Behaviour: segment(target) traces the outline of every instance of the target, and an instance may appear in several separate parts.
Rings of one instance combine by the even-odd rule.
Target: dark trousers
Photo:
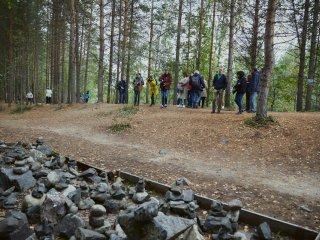
[[[51,104],[51,97],[46,97],[46,102],[47,104]]]
[[[168,97],[168,90],[166,89],[162,89],[161,92],[162,105],[165,106],[167,105]]]
[[[140,91],[136,91],[135,89],[134,94],[134,105],[139,105],[140,97]]]
[[[201,108],[204,108],[204,105],[206,97],[201,97]],[[199,105],[200,107],[200,103],[199,101]]]
[[[151,95],[151,105],[155,105],[155,97],[153,93]]]
[[[236,93],[235,100],[235,101],[238,106],[240,114],[243,110],[242,109],[242,99],[244,95],[244,93]]]
[[[125,92],[123,91],[124,92],[120,91],[119,94],[119,102],[120,104],[124,104],[125,102]]]
[[[247,112],[250,111],[250,92],[246,92],[246,110]]]

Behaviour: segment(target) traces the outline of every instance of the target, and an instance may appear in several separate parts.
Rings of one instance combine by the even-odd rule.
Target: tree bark
[[[118,50],[117,55],[117,64],[116,81],[116,85],[118,84],[119,80],[120,73],[120,69],[121,51],[121,37],[122,17],[122,1],[120,1],[119,10],[119,21],[118,38],[118,42],[117,46]],[[118,89],[116,89],[116,91],[115,102],[118,103]]]
[[[180,44],[181,46],[180,40],[181,36],[182,20],[182,16],[183,0],[179,0],[179,9],[178,22],[177,31],[176,50],[176,58],[175,69],[174,88],[174,93],[173,104],[176,105],[177,101],[177,85],[179,76],[180,60]],[[200,43],[200,48],[201,46],[201,41]],[[202,1],[203,3],[203,0]],[[201,16],[200,17],[201,19]]]
[[[262,119],[267,117],[267,108],[268,104],[267,104],[269,88],[269,83],[271,78],[274,62],[274,37],[275,19],[277,7],[278,0],[268,0],[268,6],[266,19],[265,32],[265,47],[264,52],[265,56],[264,58],[265,62],[260,81],[260,91],[257,108],[256,118],[257,120]]]
[[[200,71],[201,62],[202,44],[203,27],[204,9],[204,0],[201,0],[199,22],[198,42],[197,49],[196,67],[196,69]]]
[[[74,103],[75,101],[74,83],[75,83],[75,36],[75,11],[74,0],[70,0],[70,37],[69,56],[69,71],[68,90],[68,103]]]
[[[235,6],[236,0],[231,0],[230,10],[230,14],[229,33],[229,47],[228,60],[228,64],[227,77],[228,83],[225,96],[225,106],[226,108],[230,108],[231,104],[230,102],[231,92],[231,88],[233,72],[233,62],[234,42],[234,36],[235,20],[234,22],[235,16]]]
[[[76,7],[75,6],[76,11],[75,22],[76,27],[75,34],[75,51],[76,69],[76,102],[79,103],[80,101],[80,60],[80,37],[79,39],[80,31],[80,16],[79,18],[80,12],[80,1],[78,0],[75,1]]]
[[[255,67],[256,69],[257,61],[257,53],[258,41],[259,23],[259,16],[260,4],[260,0],[256,0],[255,3],[254,24],[253,22],[252,34],[250,50],[250,62],[251,72]]]
[[[62,22],[61,39],[62,43],[61,48],[61,66],[60,91],[60,102],[64,104],[65,92],[64,86],[65,82],[65,60],[65,45],[66,27],[66,5],[65,1],[63,1]]]
[[[150,77],[151,75],[152,56],[152,48],[153,38],[154,32],[153,34],[154,22],[154,0],[152,0],[151,5],[150,23],[150,34],[149,39],[148,56],[148,65],[147,76]],[[149,102],[149,86],[147,83],[146,94],[146,104],[150,103]]]
[[[214,0],[213,5],[213,10],[212,23],[211,34],[210,47],[209,64],[209,71],[208,82],[208,86],[206,102],[206,106],[208,107],[209,103],[210,91],[211,87],[211,83],[213,79],[213,68],[212,70],[213,64],[213,58],[214,44],[214,40],[215,22],[216,8],[216,4],[217,0]]]
[[[85,71],[84,82],[83,89],[83,93],[85,94],[87,86],[88,72],[88,67],[90,51],[91,43],[91,37],[92,25],[92,21],[93,3],[91,3],[90,17],[88,30],[87,45],[86,56]]]
[[[104,0],[100,0],[99,4],[100,10],[100,35],[99,39],[100,45],[99,56],[99,60],[98,79],[98,102],[103,102],[103,79],[104,69],[104,65],[103,60],[104,62]]]
[[[307,38],[308,29],[309,11],[310,4],[310,0],[306,0],[305,3],[305,9],[304,14],[303,27],[301,37],[300,53],[299,72],[298,76],[297,93],[297,111],[302,111],[303,101],[303,93],[304,79],[305,59],[305,54]]]
[[[312,80],[312,82],[308,82],[307,86],[306,103],[305,110],[310,112],[311,108],[311,104],[312,94],[314,83],[315,73],[316,67],[315,69],[316,63],[316,47],[317,43],[318,27],[319,6],[319,0],[315,0],[314,7],[313,19],[312,30],[311,42],[310,53],[309,64],[308,75],[308,79]]]
[[[190,61],[190,56],[191,40],[191,18],[192,4],[191,0],[189,0],[189,5],[188,22],[188,30],[187,37],[188,41],[187,46],[187,61],[186,59],[187,64],[187,68],[189,71]]]
[[[53,56],[53,103],[56,104],[58,103],[58,98],[59,78],[59,61],[60,45],[59,32],[58,27],[59,29],[60,13],[60,1],[58,0],[53,0],[53,23],[52,36]]]
[[[107,103],[110,103],[111,87],[112,82],[112,78],[113,74],[112,75],[113,67],[113,60],[114,42],[114,37],[115,19],[115,0],[111,0],[112,8],[112,12],[111,29],[110,43],[109,66],[109,75],[107,93]]]
[[[123,35],[122,45],[121,56],[121,80],[124,79],[122,80],[126,79],[127,86],[126,91],[126,101],[128,104],[128,97],[129,99],[128,92],[129,83],[130,79],[129,76],[126,76],[125,78],[125,62],[126,48],[127,32],[127,28],[128,10],[129,6],[127,5],[129,4],[128,1],[130,0],[125,0],[125,14],[124,18]]]

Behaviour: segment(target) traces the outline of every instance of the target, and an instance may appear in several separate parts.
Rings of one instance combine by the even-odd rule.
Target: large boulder
[[[45,200],[41,206],[40,214],[41,218],[41,221],[46,221],[50,223],[57,224],[60,219],[66,215],[67,211],[66,206],[66,202],[67,198],[59,192],[50,190],[47,194],[47,196]]]
[[[85,225],[85,222],[80,216],[72,214],[67,214],[58,225],[57,229],[61,237],[67,237],[69,238],[74,235],[77,228],[86,226]]]
[[[0,175],[0,186],[4,189],[11,188],[9,187],[15,186],[18,191],[25,191],[35,186],[36,182],[35,178],[32,176],[32,172],[28,171],[22,174],[18,175],[14,173],[12,168],[1,168]]]

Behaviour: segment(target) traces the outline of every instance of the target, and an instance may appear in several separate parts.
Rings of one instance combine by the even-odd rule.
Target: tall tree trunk
[[[59,40],[59,30],[58,32],[60,17],[60,1],[58,0],[53,0],[53,23],[52,36],[53,56],[53,103],[56,104],[58,103],[58,98],[59,78],[59,52],[60,45]]]
[[[91,37],[92,25],[92,21],[93,15],[92,17],[93,7],[93,1],[91,4],[90,17],[88,30],[87,45],[86,56],[85,71],[84,82],[83,89],[83,93],[85,94],[87,86],[88,72],[88,67],[90,51],[91,43]]]
[[[148,77],[151,76],[151,72],[152,58],[152,50],[153,38],[154,32],[153,34],[154,24],[154,0],[152,0],[151,5],[150,23],[150,29],[148,53],[148,66],[147,75]],[[149,102],[149,85],[147,85],[146,92],[146,104],[150,103]]]
[[[214,42],[215,22],[216,8],[216,4],[217,0],[214,0],[213,5],[213,12],[212,21],[211,36],[209,61],[209,69],[208,84],[208,88],[206,101],[206,105],[208,108],[209,103],[210,91],[211,87],[211,83],[213,79],[213,68],[212,70],[213,64],[213,60]]]
[[[250,62],[251,72],[255,67],[256,69],[257,61],[257,51],[259,26],[259,14],[260,4],[260,0],[256,0],[255,2],[255,6],[254,21],[252,31],[252,35],[250,49]]]
[[[231,88],[233,72],[233,59],[234,45],[234,41],[235,21],[235,6],[236,0],[231,0],[230,10],[230,14],[229,33],[229,45],[228,62],[228,66],[227,75],[228,85],[226,90],[225,99],[225,106],[226,108],[230,108],[231,104],[230,102],[231,92]]]
[[[202,43],[203,27],[204,9],[204,0],[201,0],[200,12],[199,21],[199,26],[198,39],[197,52],[196,65],[196,69],[199,70],[200,70],[201,61]]]
[[[120,70],[121,51],[121,37],[122,19],[122,1],[120,1],[119,8],[119,14],[118,12],[119,17],[119,21],[118,36],[118,41],[117,46],[118,50],[117,55],[117,64],[116,81],[116,87],[118,83],[119,82]],[[116,88],[116,91],[115,102],[118,103],[118,89]]]
[[[70,37],[69,56],[69,72],[68,91],[68,103],[74,103],[75,101],[75,91],[74,87],[75,79],[75,11],[74,0],[70,0]]]
[[[135,0],[131,0],[131,7],[130,24],[129,35],[128,44],[127,55],[128,53],[127,62],[126,72],[127,80],[127,97],[128,95],[128,88],[130,80],[130,70],[131,58],[131,54],[133,39],[133,29],[134,23],[133,19],[134,13],[134,6]],[[128,101],[128,98],[127,99]]]
[[[303,28],[301,36],[300,54],[299,71],[297,89],[297,111],[302,111],[303,99],[303,93],[304,79],[305,59],[305,54],[307,38],[308,29],[309,11],[310,4],[310,0],[306,0],[305,3],[305,7],[303,24]]]
[[[113,72],[113,60],[114,42],[114,37],[115,19],[115,0],[111,0],[112,8],[112,14],[111,29],[110,42],[109,67],[109,75],[107,93],[107,103],[110,103],[111,88]]]
[[[181,45],[180,41],[182,24],[182,16],[183,0],[179,0],[179,9],[178,22],[177,31],[176,50],[176,59],[174,84],[174,93],[173,104],[175,105],[177,101],[177,85],[179,76],[180,60],[180,45]],[[200,44],[201,46],[201,43]]]
[[[127,84],[126,93],[126,102],[128,103],[129,96],[128,95],[128,91],[129,83],[130,79],[129,76],[126,76],[125,78],[125,61],[126,49],[127,31],[128,10],[129,6],[127,5],[129,4],[128,1],[130,0],[125,0],[125,14],[124,18],[123,35],[122,45],[121,60],[121,79],[126,79]]]
[[[265,61],[260,82],[260,92],[258,102],[256,117],[257,120],[262,119],[267,117],[267,108],[268,104],[267,104],[269,88],[269,83],[271,78],[274,62],[274,37],[275,19],[277,7],[278,0],[268,0],[268,6],[266,19],[264,44],[265,46],[264,51],[265,55],[264,59]]]
[[[80,101],[80,37],[79,39],[80,31],[80,1],[78,0],[76,0],[75,3],[76,14],[75,19],[76,30],[75,31],[75,49],[76,67],[76,102],[79,103]]]
[[[50,33],[49,35],[50,29],[50,10],[48,7],[47,21],[48,21],[46,33],[46,82],[45,87],[49,87],[50,79]]]
[[[100,10],[100,35],[99,39],[100,45],[99,56],[99,60],[98,79],[98,102],[103,102],[103,88],[104,62],[103,63],[104,59],[104,0],[100,0],[99,4]]]
[[[189,5],[188,22],[188,30],[187,37],[188,41],[187,46],[187,61],[186,59],[187,64],[187,68],[189,71],[190,61],[190,56],[191,40],[191,19],[192,11],[191,13],[192,9],[192,4],[191,0],[189,0]]]
[[[33,88],[34,102],[37,103],[38,101],[39,82],[38,78],[38,74],[39,54],[39,37],[40,39],[39,30],[39,25],[40,23],[39,18],[40,18],[37,14],[35,30],[34,47],[33,66]],[[39,4],[37,1],[37,9],[39,8],[38,4]]]
[[[308,78],[307,90],[306,99],[306,103],[305,110],[310,112],[311,108],[311,104],[312,94],[314,83],[315,73],[316,67],[315,69],[316,61],[315,62],[316,54],[317,37],[318,33],[318,26],[319,6],[319,0],[315,0],[314,7],[313,19],[312,32],[311,40],[310,55],[309,61]]]
[[[65,82],[65,60],[65,44],[66,26],[66,4],[64,0],[62,5],[63,9],[62,16],[62,26],[61,39],[62,43],[61,48],[61,65],[60,90],[60,102],[64,104],[65,92],[64,86]]]

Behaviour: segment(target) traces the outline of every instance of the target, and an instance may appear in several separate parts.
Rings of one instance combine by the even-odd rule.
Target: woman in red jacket
[[[170,73],[169,73],[167,69],[165,69],[163,74],[161,75],[159,79],[161,92],[161,100],[162,100],[161,104],[161,108],[167,107],[168,97],[171,83],[172,79],[172,77]]]

